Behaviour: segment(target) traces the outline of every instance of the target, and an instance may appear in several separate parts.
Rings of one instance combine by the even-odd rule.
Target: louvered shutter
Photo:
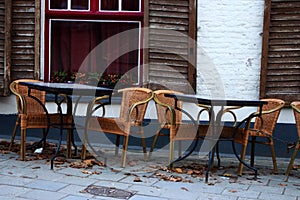
[[[263,44],[261,74],[260,97],[263,98],[280,98],[284,100],[288,103],[294,100],[300,100],[300,0],[265,0],[265,16],[264,23]]]
[[[195,47],[190,43],[189,38],[195,39],[196,30],[195,17],[196,19],[195,1],[187,0],[149,0],[148,10],[149,14],[148,19],[149,33],[148,38],[148,45],[149,47],[146,60],[148,64],[148,80],[151,89],[159,89],[164,87],[175,90],[187,93],[192,93],[195,88],[195,70],[194,66],[195,60]],[[173,35],[172,32],[168,33],[168,31],[177,31],[181,34],[177,34]],[[187,61],[192,60],[191,64]]]
[[[39,79],[39,38],[40,32],[39,28],[40,11],[39,13],[40,5],[40,1],[29,0],[27,1],[12,1],[12,25],[11,48],[11,76],[12,80],[24,78]]]
[[[8,87],[9,72],[7,66],[9,59],[6,55],[8,49],[6,49],[9,43],[8,39],[9,39],[10,30],[9,32],[10,25],[9,21],[10,17],[10,1],[1,1],[0,4],[0,96],[6,96],[10,94]]]

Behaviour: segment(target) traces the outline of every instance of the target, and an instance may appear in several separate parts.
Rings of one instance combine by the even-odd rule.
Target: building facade
[[[111,62],[107,62],[107,54],[101,56],[106,57],[99,61],[102,66],[94,66],[86,71],[102,68],[101,73],[118,73],[122,74],[132,70],[135,77],[134,84],[155,89],[163,87],[189,93],[194,93],[218,97],[249,99],[273,97],[285,100],[288,105],[291,101],[299,99],[300,83],[298,79],[300,73],[299,46],[299,21],[296,17],[300,14],[299,1],[263,0],[244,0],[240,1],[218,0],[149,0],[145,1],[137,0],[129,6],[127,0],[104,1],[90,0],[83,1],[65,0],[59,3],[49,0],[40,0],[16,1],[8,0],[0,2],[0,96],[9,96],[10,92],[8,88],[11,81],[21,78],[30,78],[51,81],[51,75],[56,71],[76,72],[87,54],[81,52],[87,52],[114,34],[136,28],[135,42],[129,38],[125,40],[125,44],[135,45],[133,53],[126,55]],[[293,118],[288,108],[280,119],[285,122],[293,122]],[[88,33],[81,34],[80,30],[93,30]],[[88,39],[90,46],[84,45]],[[84,38],[84,43],[79,39]],[[116,46],[121,45],[120,41]]]

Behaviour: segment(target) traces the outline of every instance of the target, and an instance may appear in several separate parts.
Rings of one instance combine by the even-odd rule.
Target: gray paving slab
[[[67,194],[51,191],[41,190],[35,189],[23,194],[19,195],[20,197],[29,199],[40,200],[57,200],[61,199],[66,196],[67,196]]]
[[[223,168],[219,169],[214,169],[210,174],[209,183],[204,182],[203,176],[193,176],[186,174],[167,171],[154,167],[162,164],[159,159],[154,159],[155,155],[154,153],[150,162],[139,162],[134,166],[128,166],[124,168],[120,168],[117,162],[115,166],[101,167],[97,166],[83,169],[81,168],[71,168],[69,162],[62,165],[58,165],[51,171],[48,160],[34,160],[22,161],[18,160],[19,155],[15,153],[0,154],[0,199],[6,200],[7,199],[26,200],[30,199],[73,200],[95,199],[108,200],[117,199],[99,194],[99,195],[88,193],[85,189],[92,185],[106,187],[128,191],[135,193],[129,200],[156,200],[160,199],[165,200],[185,199],[194,200],[255,200],[253,199],[275,200],[279,199],[296,200],[300,199],[300,171],[293,170],[288,182],[284,182],[285,178],[285,170],[288,160],[278,158],[279,172],[278,176],[272,173],[272,163],[268,157],[265,163],[263,158],[258,157],[257,166],[259,170],[259,175],[257,180],[253,180],[253,173],[249,170],[244,168],[243,176],[239,177],[235,173],[237,169],[236,160],[231,156],[221,158]],[[158,176],[153,176],[157,172],[167,175],[169,177],[182,177],[181,181],[176,182],[169,179],[163,179]]]

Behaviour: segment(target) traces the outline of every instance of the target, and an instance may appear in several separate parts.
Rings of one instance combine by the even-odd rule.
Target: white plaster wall
[[[201,49],[205,52],[211,63],[203,63],[202,59],[203,55],[198,55],[197,72],[197,94],[214,95],[221,94],[224,92],[224,96],[228,98],[235,98],[254,99],[259,97],[260,64],[261,56],[262,36],[264,4],[264,0],[202,0],[198,2],[198,36],[198,49],[201,54]],[[209,67],[210,73],[201,73]],[[214,91],[219,89],[224,91]]]
[[[197,63],[197,94],[218,98],[239,99],[259,99],[259,94],[261,58],[264,6],[264,0],[199,0],[197,6],[198,17],[197,26],[198,30],[197,39],[198,50]],[[280,123],[294,123],[293,112],[289,109],[283,109],[278,121]],[[240,119],[250,112],[256,110],[249,108],[236,111]]]

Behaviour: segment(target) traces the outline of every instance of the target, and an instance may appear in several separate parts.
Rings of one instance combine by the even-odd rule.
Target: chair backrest
[[[257,117],[254,124],[254,129],[259,130],[270,135],[272,135],[276,125],[281,110],[285,104],[285,103],[283,100],[279,99],[273,99],[269,98],[271,99],[260,99],[269,103],[265,105],[263,105],[262,109],[262,113],[261,117]]]
[[[38,80],[28,79],[20,79],[14,81],[10,84],[10,88],[12,92],[16,95],[16,101],[18,109],[18,113],[28,114],[31,113],[43,113],[45,112],[43,108],[37,101],[30,97],[28,97],[28,88],[29,87],[18,84],[21,82],[42,82]],[[44,105],[45,105],[46,99],[46,93],[43,91],[36,90],[32,89],[30,94],[40,100],[40,102]]]
[[[172,121],[171,114],[171,113],[167,106],[169,106],[173,108],[175,107],[176,100],[173,98],[165,97],[165,94],[183,94],[181,93],[176,91],[168,90],[157,90],[153,92],[154,94],[154,99],[156,107],[157,112],[158,122],[162,124],[171,124],[171,119]],[[182,112],[181,112],[177,109],[175,109],[175,123],[181,123],[182,119]],[[177,105],[176,106],[181,109],[182,107],[182,101],[177,101]]]
[[[120,110],[120,119],[122,119],[126,121],[129,120],[137,122],[142,122],[144,118],[149,101],[153,98],[153,91],[147,88],[126,88],[121,90],[122,94],[122,100]],[[131,111],[130,119],[128,119],[128,115]]]
[[[290,104],[293,109],[294,116],[296,124],[297,131],[299,140],[300,138],[300,101],[295,101]]]

